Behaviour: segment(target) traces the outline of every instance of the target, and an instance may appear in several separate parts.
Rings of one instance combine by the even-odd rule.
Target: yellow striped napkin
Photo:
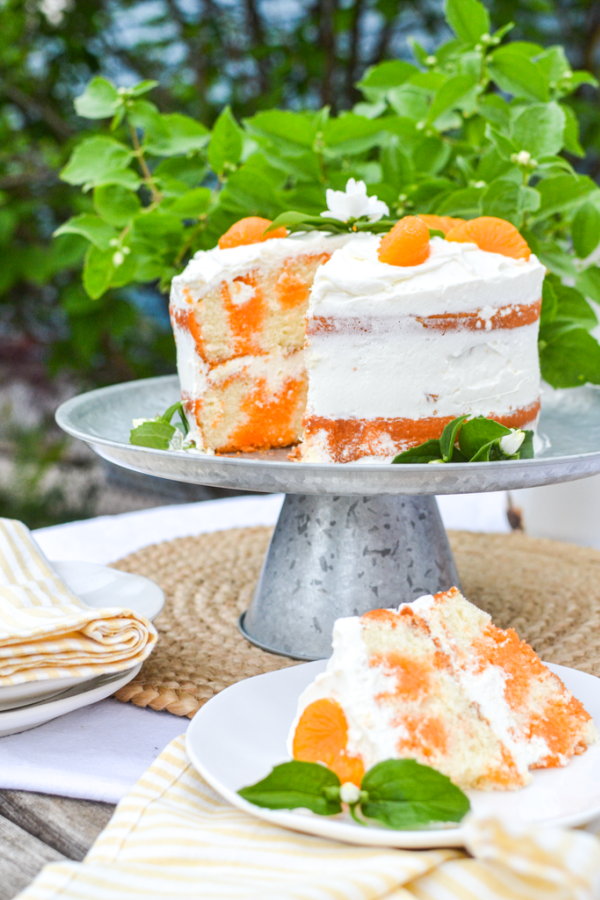
[[[131,668],[148,657],[157,639],[156,630],[146,618],[127,609],[111,608],[90,610],[75,596],[54,571],[38,547],[26,526],[15,520],[0,519],[0,687],[31,681],[112,673]]]
[[[576,900],[592,900],[600,886],[600,842],[593,834],[473,819],[468,822],[468,848],[472,856],[458,850],[407,851],[353,846],[289,831],[257,819],[228,805],[207,785],[187,760],[183,736],[172,742],[119,805],[83,863],[65,862],[49,864],[18,900],[172,900],[376,900]]]

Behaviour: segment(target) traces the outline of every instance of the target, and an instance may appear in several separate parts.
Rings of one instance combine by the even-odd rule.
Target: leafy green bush
[[[456,37],[429,54],[413,40],[415,63],[388,61],[368,70],[358,86],[364,98],[352,111],[333,116],[327,107],[316,112],[262,111],[239,124],[225,107],[211,131],[190,117],[162,113],[145,97],[157,84],[147,80],[130,89],[118,88],[103,78],[94,78],[76,102],[77,113],[90,119],[110,119],[110,132],[84,138],[61,173],[63,181],[83,187],[89,208],[63,225],[55,233],[81,235],[89,242],[82,281],[89,297],[97,303],[109,288],[157,280],[164,291],[194,251],[211,247],[235,220],[254,214],[273,218],[289,208],[315,215],[325,208],[325,188],[343,188],[349,176],[364,180],[397,217],[416,212],[472,218],[481,215],[500,216],[515,224],[550,272],[544,286],[540,340],[541,374],[556,388],[600,382],[600,347],[590,332],[598,323],[589,299],[600,303],[600,268],[593,259],[600,240],[600,190],[591,178],[575,172],[567,157],[583,157],[576,114],[566,100],[581,84],[597,84],[588,72],[572,71],[562,47],[505,41],[510,25],[492,34],[487,8],[476,0],[446,0],[446,18]]]

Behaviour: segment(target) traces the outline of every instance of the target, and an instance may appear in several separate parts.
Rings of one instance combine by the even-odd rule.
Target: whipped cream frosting
[[[317,271],[311,295],[309,315],[350,317],[358,315],[394,316],[403,315],[422,316],[474,311],[484,308],[536,302],[540,299],[545,268],[533,254],[529,260],[516,259],[480,250],[475,244],[450,242],[438,237],[431,238],[428,260],[417,266],[396,266],[380,262],[377,256],[381,236],[366,234],[353,237],[346,245],[335,252],[329,262]]]
[[[406,267],[383,264],[377,258],[380,236],[362,235],[354,237],[317,271],[310,299],[306,359],[309,376],[307,415],[335,419],[350,419],[455,417],[462,414],[506,416],[535,404],[539,396],[538,321],[512,328],[491,327],[492,318],[539,302],[545,270],[534,255],[523,261],[480,250],[476,245],[450,242],[433,237],[430,257],[418,266]],[[447,329],[427,327],[427,316],[474,313],[480,317],[480,329],[460,325]],[[316,440],[302,452],[305,461],[320,462],[329,459],[325,443]],[[310,318],[335,322],[338,330],[311,331]],[[368,333],[361,333],[360,322],[368,324]]]
[[[225,249],[217,247],[207,251],[200,251],[195,254],[182,273],[172,280],[171,303],[176,306],[186,306],[187,302],[182,289],[187,288],[193,300],[201,299],[204,293],[216,287],[223,281],[230,283],[237,277],[246,273],[255,265],[267,268],[283,264],[284,260],[295,255],[328,252],[341,248],[352,236],[348,234],[332,235],[325,232],[312,232],[292,234],[285,238],[273,238],[262,242]]]

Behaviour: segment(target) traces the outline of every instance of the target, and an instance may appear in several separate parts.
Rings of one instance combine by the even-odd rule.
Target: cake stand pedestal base
[[[239,629],[249,641],[267,651],[297,659],[312,660],[330,656],[332,627],[336,618],[363,614],[371,609],[393,607],[423,595],[459,586],[458,575],[435,497],[395,495],[351,496],[287,494],[263,566],[258,585],[249,609],[240,617]]]

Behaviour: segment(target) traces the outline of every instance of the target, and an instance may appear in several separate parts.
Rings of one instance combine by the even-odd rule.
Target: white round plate
[[[113,694],[135,677],[141,669],[141,663],[132,668],[112,675],[97,676],[87,683],[78,685],[64,691],[55,699],[45,699],[16,709],[0,712],[0,737],[6,736],[32,729],[62,715],[97,702]]]
[[[317,661],[248,679],[232,686],[215,696],[195,715],[187,732],[187,752],[193,764],[212,787],[233,805],[263,820],[294,830],[355,844],[407,848],[422,848],[462,846],[464,830],[459,826],[436,830],[398,831],[372,826],[366,828],[356,824],[347,814],[331,817],[321,817],[305,811],[263,809],[243,800],[237,793],[240,788],[253,784],[267,775],[273,766],[287,760],[286,739],[295,715],[299,695],[325,667],[327,661]],[[582,755],[574,758],[565,768],[543,770],[533,773],[532,783],[517,792],[497,792],[467,791],[473,811],[483,814],[496,814],[527,822],[569,826],[585,824],[600,814],[600,745],[594,745]],[[600,678],[561,666],[548,665],[582,703],[600,726]]]
[[[122,607],[143,615],[152,621],[158,616],[164,605],[164,593],[156,583],[145,577],[124,572],[105,566],[84,562],[60,561],[51,563],[52,567],[79,599],[90,608]],[[67,689],[96,680],[97,676],[65,677],[0,687],[0,712],[58,696]]]

